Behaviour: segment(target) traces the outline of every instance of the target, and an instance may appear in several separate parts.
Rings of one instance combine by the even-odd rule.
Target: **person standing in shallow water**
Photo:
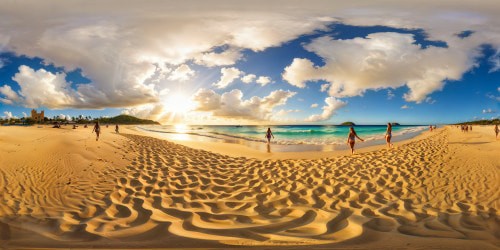
[[[99,121],[96,121],[92,132],[94,132],[95,130],[96,136],[96,141],[98,141],[100,133],[100,126],[98,122]]]
[[[390,148],[392,148],[393,144],[391,143],[392,133],[392,125],[393,124],[389,123],[387,125],[386,136],[385,134],[387,145]]]
[[[270,144],[271,136],[274,140],[274,136],[270,128],[268,127],[266,134],[265,138],[266,137],[268,141],[268,144]]]
[[[350,130],[348,135],[347,144],[350,146],[351,150],[351,154],[354,154],[354,152],[355,138],[357,138],[364,142],[364,140],[358,136],[354,129],[354,127],[350,127]]]

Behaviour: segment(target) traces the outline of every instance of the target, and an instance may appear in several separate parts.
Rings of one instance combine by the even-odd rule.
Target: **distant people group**
[[[461,126],[461,131],[467,133],[465,132],[469,132],[469,130],[472,131],[472,125],[461,125],[460,128]]]
[[[357,137],[360,141],[364,142],[364,139],[360,138],[357,134],[353,126],[351,126],[348,133],[347,142],[351,150],[351,154],[354,154],[354,148]],[[392,148],[393,144],[391,143],[392,135],[392,124],[388,122],[385,137],[385,138],[387,145],[388,148]],[[271,142],[271,138],[275,139],[274,138],[274,136],[269,126],[268,128],[265,137],[267,140],[268,147],[266,151],[270,152],[270,148],[269,146]]]
[[[466,133],[473,130],[473,129],[472,125],[467,125],[464,124],[460,125],[456,125],[457,128],[460,128],[463,133]],[[495,123],[493,130],[495,134],[495,138],[498,139],[498,136],[500,132],[500,130],[497,123],[496,125]]]
[[[435,125],[429,125],[429,131],[432,132],[438,127]]]

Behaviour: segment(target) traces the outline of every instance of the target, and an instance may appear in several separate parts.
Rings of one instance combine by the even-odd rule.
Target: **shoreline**
[[[173,125],[163,130],[165,128],[148,128],[138,124],[135,129],[158,138],[162,138],[173,141],[217,142],[243,145],[258,150],[268,150],[261,145],[268,143],[263,139],[258,139],[254,137],[249,137],[241,135],[230,134],[214,131],[206,133],[200,133],[199,126],[195,131],[191,128],[177,128]],[[325,142],[323,137],[323,142],[319,143],[305,139],[300,140],[292,139],[273,139],[271,143],[274,152],[300,152],[305,151],[309,152],[320,151],[332,151],[349,149],[345,142],[344,137],[340,138],[332,133],[329,137],[331,141]],[[364,147],[385,144],[385,125],[357,125],[360,127],[379,127],[384,129],[384,132],[359,135],[366,140],[357,147]],[[428,130],[423,126],[411,125],[401,126],[403,128],[414,128],[407,131],[393,131],[393,142],[410,139]],[[348,128],[348,126],[325,126],[328,127],[337,127]],[[306,127],[319,127],[310,125]],[[252,127],[263,127],[261,126],[249,126]],[[307,131],[302,134],[308,134]],[[277,134],[277,138],[281,138]],[[414,130],[416,127],[418,130]]]
[[[187,139],[188,135],[176,139],[167,133],[160,133],[152,132],[138,128],[136,126],[130,125],[125,128],[127,132],[139,135],[148,136],[159,139],[170,141],[178,144],[197,149],[210,151],[216,153],[233,157],[241,157],[254,158],[263,160],[268,159],[316,159],[340,156],[351,155],[350,150],[347,145],[329,145],[327,151],[319,150],[308,150],[314,145],[286,145],[272,144],[268,147],[267,143],[250,142],[250,144],[232,143],[225,142],[221,140],[217,142],[205,139],[201,136],[195,136],[195,138]],[[392,139],[393,147],[398,147],[416,140],[423,139],[444,129],[445,128],[439,128],[432,133],[427,130],[419,132],[406,134]],[[355,154],[369,152],[384,149],[388,149],[384,140],[374,140],[369,142],[363,142],[357,141],[355,147]]]

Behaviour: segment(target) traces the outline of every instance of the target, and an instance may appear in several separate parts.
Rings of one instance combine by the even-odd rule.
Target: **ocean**
[[[345,148],[347,137],[349,130],[349,126],[324,125],[302,125],[248,126],[182,125],[149,125],[145,126],[138,126],[138,129],[148,132],[160,134],[165,138],[175,140],[211,141],[242,144],[256,148],[262,148],[254,144],[261,144],[266,141],[265,135],[268,127],[270,127],[275,138],[271,141],[273,145],[284,145],[277,148],[280,151],[301,151],[305,150],[320,151],[325,151]],[[384,144],[386,125],[356,125],[355,129],[359,137],[366,141],[365,146],[380,144]],[[428,126],[404,125],[393,126],[393,141],[411,138],[425,130]],[[295,147],[283,147],[286,145]]]

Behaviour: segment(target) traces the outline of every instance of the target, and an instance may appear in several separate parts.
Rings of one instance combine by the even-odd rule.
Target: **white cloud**
[[[316,76],[317,70],[318,70],[309,59],[301,58],[295,58],[292,63],[292,64],[286,67],[282,75],[283,79],[290,83],[290,84],[299,88],[306,88],[306,81],[316,80],[320,80],[321,78]]]
[[[210,112],[212,116],[233,119],[260,120],[268,120],[272,117],[272,112],[275,107],[285,105],[288,99],[297,94],[295,92],[280,90],[273,91],[267,96],[261,98],[261,97],[254,96],[245,100],[243,98],[243,93],[237,89],[219,95],[212,90],[206,89],[201,89],[193,96],[193,100],[196,104],[196,111]]]
[[[250,83],[254,81],[256,79],[256,75],[254,74],[248,74],[244,76],[241,79],[242,82],[246,83]]]
[[[393,90],[388,90],[387,93],[387,99],[389,100],[393,99],[395,95],[394,94],[392,91]]]
[[[36,71],[27,66],[23,65],[19,67],[19,72],[14,75],[13,80],[17,82],[20,86],[19,95],[20,97],[11,100],[15,102],[21,102],[25,107],[34,108],[42,106],[53,109],[75,106],[78,100],[78,97],[76,93],[65,80],[66,75],[63,73],[58,73],[54,74],[43,69],[40,69]]]
[[[405,104],[406,105],[401,106],[401,109],[410,109],[411,107]]]
[[[10,120],[11,119],[17,119],[18,117],[13,115],[12,112],[6,111],[4,113],[4,119]]]
[[[245,50],[260,51],[283,44],[302,35],[325,29],[332,19],[325,19],[323,15],[314,15],[293,11],[278,12],[262,7],[258,4],[243,4],[247,7],[231,2],[222,3],[224,8],[212,3],[198,2],[194,10],[191,3],[180,3],[152,2],[139,4],[133,1],[112,1],[95,5],[76,6],[72,3],[47,0],[46,4],[32,1],[19,4],[3,3],[0,9],[0,52],[7,51],[20,55],[43,58],[45,64],[53,64],[67,72],[77,69],[81,69],[82,74],[91,80],[91,84],[83,84],[71,96],[75,101],[54,99],[57,103],[47,105],[51,107],[78,108],[129,107],[158,102],[158,90],[164,88],[158,79],[165,78],[170,71],[158,71],[158,65],[169,65],[180,70],[169,75],[171,80],[185,80],[192,75],[186,66],[179,66],[190,62],[209,67],[231,65],[243,58],[241,51]],[[24,96],[24,100],[36,99],[36,96]],[[11,99],[0,97],[2,102],[7,103]]]
[[[240,60],[243,56],[239,50],[235,49],[228,49],[220,53],[212,52],[203,53],[200,55],[195,57],[195,63],[199,65],[202,65],[210,67],[219,66],[227,66],[235,64],[236,61]]]
[[[311,107],[312,108],[317,108],[319,105],[317,103],[311,104],[310,108]]]
[[[489,61],[491,64],[492,65],[490,71],[489,69],[489,73],[494,72],[500,70],[500,48],[496,50],[495,54],[490,57],[489,60]]]
[[[271,78],[266,76],[260,76],[256,81],[256,83],[261,84],[259,85],[264,86],[270,83],[271,83]]]
[[[430,97],[427,97],[425,100],[426,103],[433,104],[437,101]]]
[[[221,75],[222,73],[220,80],[216,83],[212,84],[216,87],[220,89],[225,88],[235,80],[239,78],[239,77],[243,72],[242,73],[239,69],[232,67],[230,68],[222,68],[221,71]]]
[[[347,103],[335,98],[336,97],[327,97],[325,100],[326,105],[322,107],[323,111],[321,114],[312,115],[305,120],[311,122],[324,121],[329,119],[335,114],[336,110],[337,110],[345,106]]]
[[[495,100],[500,102],[500,96],[496,96],[490,93],[486,94],[486,97],[491,98],[489,99]]]
[[[362,95],[367,90],[372,89],[395,88],[405,85],[411,90],[403,96],[406,100],[419,103],[425,100],[426,96],[431,93],[442,89],[445,80],[457,80],[461,78],[462,74],[474,66],[473,58],[479,54],[474,49],[458,46],[459,41],[454,44],[449,43],[449,48],[432,47],[424,48],[414,42],[413,34],[387,33],[371,33],[365,38],[357,38],[345,40],[336,40],[327,36],[314,39],[310,44],[304,45],[307,50],[313,52],[325,60],[325,65],[321,67],[315,66],[309,59],[295,58],[290,66],[285,68],[283,78],[291,84],[304,89],[308,81],[326,80],[330,83],[329,95],[336,97],[348,97]]]
[[[483,109],[482,112],[483,114],[488,113],[496,113],[496,111],[489,108],[490,109]]]
[[[121,114],[129,115],[144,119],[149,119],[157,121],[161,120],[162,116],[164,113],[164,106],[161,104],[144,104],[146,105],[142,105],[124,109]]]
[[[29,116],[24,112],[22,112],[23,117],[26,118]]]
[[[301,111],[302,110],[296,109],[290,109],[288,110],[282,109],[278,110],[273,116],[285,116],[291,113],[297,113]]]
[[[307,81],[324,80],[332,83],[329,94],[336,97],[360,95],[368,89],[383,89],[406,85],[411,90],[404,96],[407,101],[422,102],[431,93],[442,88],[445,80],[457,79],[473,65],[480,45],[489,44],[497,51],[500,47],[500,22],[498,16],[498,3],[494,1],[469,2],[441,1],[421,3],[417,1],[373,1],[361,4],[349,2],[315,1],[296,1],[292,3],[280,1],[235,2],[231,1],[212,2],[202,1],[196,2],[196,8],[190,3],[181,1],[176,3],[155,1],[145,3],[125,0],[116,1],[112,0],[95,5],[77,5],[73,2],[48,0],[46,1],[10,2],[2,3],[0,10],[0,52],[6,51],[25,56],[42,58],[45,63],[64,68],[65,72],[80,68],[91,83],[79,85],[74,91],[68,89],[65,93],[68,100],[54,99],[56,103],[49,106],[63,108],[132,107],[159,103],[158,91],[169,87],[160,85],[159,79],[167,78],[172,69],[158,70],[157,65],[168,65],[173,69],[184,64],[194,63],[210,67],[234,65],[236,61],[244,59],[241,51],[250,50],[257,52],[281,45],[302,35],[326,29],[328,24],[337,21],[352,25],[368,26],[383,25],[399,28],[423,29],[429,40],[445,41],[449,48],[422,48],[402,36],[372,37],[330,41],[326,38],[316,40],[305,47],[325,59],[325,66],[315,67],[308,59],[294,60],[282,76],[298,87],[305,87]],[[30,100],[34,103],[44,103],[48,100],[37,100],[37,96],[21,96],[19,102]],[[464,39],[455,36],[463,30],[474,30],[472,35]],[[355,75],[354,62],[361,64],[361,74]],[[7,97],[0,96],[0,101],[4,103],[14,102]],[[349,50],[330,51],[332,47]],[[407,64],[398,65],[402,57]],[[391,38],[391,43],[378,47]],[[330,67],[338,71],[329,72]],[[340,69],[348,70],[339,73]]]
[[[18,74],[17,72],[12,79],[19,85],[20,89],[17,93],[13,91],[10,86],[5,85],[1,88],[0,93],[6,98],[0,98],[3,103],[12,104],[12,103],[31,108],[36,108],[42,106],[51,109],[76,108],[120,107],[139,104],[143,102],[152,102],[157,100],[158,95],[153,85],[135,85],[128,88],[118,89],[108,88],[99,90],[97,85],[91,84],[78,84],[75,89],[67,82],[65,73],[53,73],[43,69],[35,70],[25,65],[20,65]]]
[[[190,77],[194,76],[195,72],[187,65],[186,64],[182,64],[174,70],[173,70],[168,78],[169,80],[176,81],[186,81],[190,79]]]
[[[60,119],[70,121],[72,120],[71,116],[62,114],[59,114],[58,117]]]
[[[326,92],[328,89],[330,85],[331,84],[322,84],[320,90],[322,92]]]
[[[19,95],[8,85],[3,85],[5,86],[0,87],[0,94],[4,95],[6,100],[11,103],[5,103],[7,104],[11,104],[14,102],[18,102],[20,99]]]

